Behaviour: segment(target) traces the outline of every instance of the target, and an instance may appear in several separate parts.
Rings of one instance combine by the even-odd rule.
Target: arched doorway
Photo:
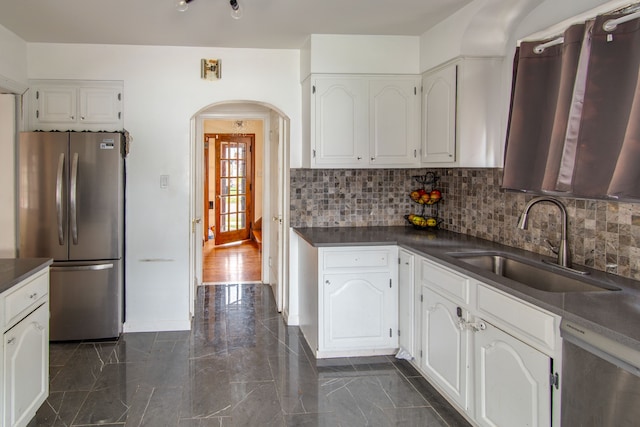
[[[191,236],[190,241],[190,309],[193,314],[196,287],[202,284],[202,239],[204,228],[209,225],[203,223],[204,201],[204,174],[203,161],[205,130],[205,122],[209,120],[224,120],[228,121],[261,120],[264,125],[263,157],[261,183],[262,203],[261,207],[263,244],[262,245],[262,282],[272,286],[278,310],[286,313],[288,309],[288,260],[289,242],[288,238],[289,218],[289,118],[272,105],[256,101],[227,101],[210,105],[197,112],[192,118],[191,132],[190,193]]]

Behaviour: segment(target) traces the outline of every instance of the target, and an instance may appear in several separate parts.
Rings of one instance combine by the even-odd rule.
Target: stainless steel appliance
[[[25,132],[20,135],[19,158],[19,257],[48,257],[54,259],[50,277],[50,340],[55,341],[111,338],[117,336],[122,332],[123,310],[124,173],[124,135],[120,133],[90,132]]]
[[[638,426],[640,421],[640,352],[594,331],[564,320],[561,323],[561,332],[563,339],[562,402],[561,417],[563,427],[627,427]]]

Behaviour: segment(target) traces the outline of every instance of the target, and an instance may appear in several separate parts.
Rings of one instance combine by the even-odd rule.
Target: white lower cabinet
[[[49,268],[47,267],[29,276],[0,294],[0,326],[2,334],[2,342],[0,346],[0,427],[22,427],[27,426],[47,397],[49,390],[49,305],[48,301],[49,281]]]
[[[415,301],[414,297],[415,289],[415,262],[416,256],[412,253],[403,249],[399,249],[398,280],[398,293],[399,297],[398,306],[398,340],[400,348],[408,352],[411,357],[415,357],[414,317]]]
[[[5,427],[26,426],[48,394],[48,349],[49,337],[48,333],[49,311],[49,306],[47,302],[4,333],[4,365]]]
[[[323,296],[322,303],[324,320],[323,325],[323,348],[327,350],[339,350],[385,348],[397,348],[397,335],[394,329],[398,323],[394,318],[397,314],[397,299],[395,295],[397,290],[388,272],[358,273],[347,274],[341,273],[323,275]]]
[[[375,246],[315,247],[300,240],[298,262],[300,287],[299,294],[300,316],[300,328],[315,357],[322,358],[357,356],[391,355],[396,353],[398,348],[398,250],[396,246]]]
[[[461,321],[465,320],[468,315],[458,304],[452,302],[426,286],[422,285],[421,290],[421,297],[420,324],[418,328],[421,342],[419,362],[421,370],[440,386],[461,408],[467,409],[467,361],[468,331],[461,327]]]
[[[414,364],[435,387],[470,421],[478,426],[507,427],[517,426],[546,427],[559,424],[560,392],[557,388],[555,366],[560,366],[561,350],[559,331],[559,317],[426,259],[419,257],[419,281],[416,285],[416,340],[420,350]]]
[[[551,391],[550,376],[551,358],[490,324],[485,322],[485,329],[474,334],[475,406],[475,419],[480,426],[551,426]]]

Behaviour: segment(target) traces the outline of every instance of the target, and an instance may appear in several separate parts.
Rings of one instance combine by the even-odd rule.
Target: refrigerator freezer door
[[[50,308],[51,312],[50,327],[50,340],[57,341],[110,338],[120,336],[122,324],[122,260],[110,260],[94,263],[83,262],[73,263],[54,263],[51,268],[50,275]]]
[[[123,176],[124,161],[122,155],[122,135],[118,133],[79,133],[70,133],[70,164],[69,227],[70,231],[69,242],[69,260],[94,260],[117,259],[122,257],[123,230],[123,195],[124,191]]]
[[[20,257],[47,257],[59,261],[68,259],[67,243],[68,239],[68,211],[67,207],[69,162],[68,149],[69,133],[25,132],[20,135],[18,176],[19,188],[19,216],[20,236],[19,253]]]

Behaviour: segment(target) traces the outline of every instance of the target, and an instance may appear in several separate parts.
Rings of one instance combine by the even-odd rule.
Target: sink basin
[[[481,269],[515,281],[538,290],[557,293],[574,292],[590,292],[619,291],[619,288],[572,277],[567,274],[562,274],[540,263],[523,261],[501,253],[454,252],[448,254],[468,264]]]

